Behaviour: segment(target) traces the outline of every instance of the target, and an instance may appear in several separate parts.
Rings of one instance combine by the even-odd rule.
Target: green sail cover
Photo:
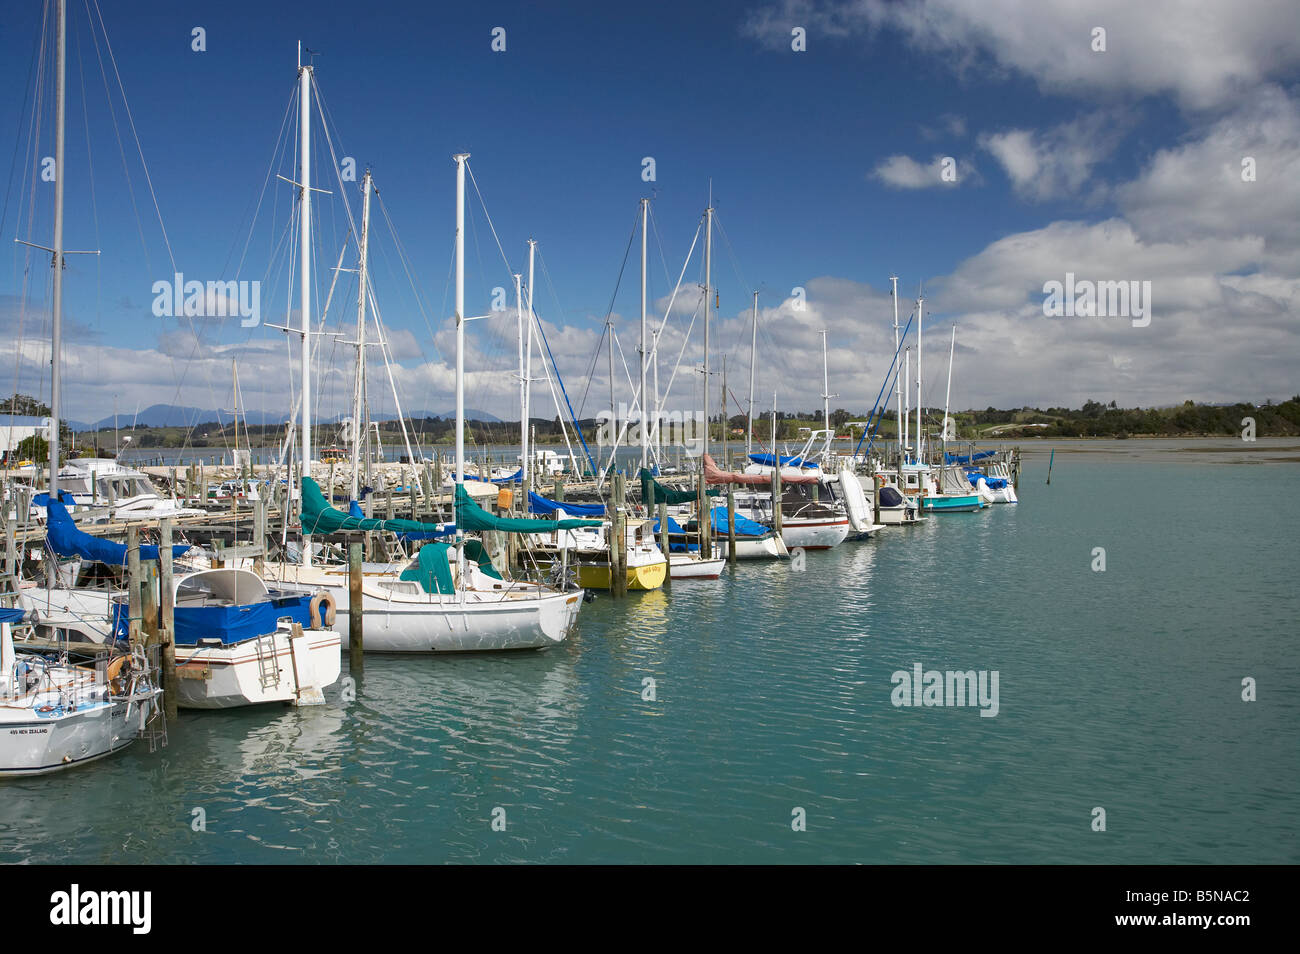
[[[601,526],[602,520],[565,519],[561,520],[521,518],[501,518],[488,513],[470,498],[463,485],[457,484],[455,492],[456,527],[465,532],[493,530],[511,533],[544,533],[559,530],[568,530],[591,526]]]
[[[415,564],[405,569],[399,576],[400,580],[419,583],[423,591],[430,594],[452,594],[455,590],[449,562],[454,558],[454,547],[448,543],[432,542],[423,545],[417,554]],[[464,542],[466,558],[477,563],[481,571],[496,579],[504,579],[493,565],[485,547],[480,540],[471,539]]]
[[[696,502],[698,493],[694,490],[675,490],[666,486],[655,480],[648,469],[642,468],[640,472],[640,477],[642,485],[642,500],[646,505],[664,503],[673,505]],[[719,486],[706,490],[706,496],[716,497],[721,494],[723,488]]]
[[[491,559],[483,542],[477,539],[466,539],[464,543],[466,558],[475,562],[486,575],[498,579],[504,579],[492,564]]]
[[[325,498],[317,482],[305,476],[302,480],[302,520],[303,532],[309,535],[328,534],[341,531],[363,531],[384,530],[414,533],[451,533],[455,530],[434,524],[402,519],[356,518],[349,515],[331,506]]]
[[[400,580],[418,582],[425,593],[433,594],[453,594],[455,590],[449,562],[449,551],[453,550],[449,543],[427,543],[418,551],[415,564],[404,570],[399,576]]]

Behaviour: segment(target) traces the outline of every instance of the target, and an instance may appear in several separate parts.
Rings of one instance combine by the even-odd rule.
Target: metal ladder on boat
[[[275,633],[259,636],[256,641],[255,647],[257,652],[259,677],[262,688],[266,689],[278,685],[280,678],[280,671],[276,651]]]

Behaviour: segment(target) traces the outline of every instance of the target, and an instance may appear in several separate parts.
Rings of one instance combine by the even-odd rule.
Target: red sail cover
[[[771,474],[752,474],[724,471],[720,470],[710,455],[706,454],[702,458],[707,485],[728,483],[767,488],[771,485]],[[818,482],[819,477],[814,474],[787,476],[782,474],[782,484],[812,484]]]

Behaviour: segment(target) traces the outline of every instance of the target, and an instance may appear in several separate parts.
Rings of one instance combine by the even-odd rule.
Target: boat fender
[[[332,595],[324,590],[315,594],[310,603],[310,615],[312,628],[317,629],[333,627],[336,621],[336,610],[335,601]],[[322,628],[322,617],[320,609],[322,602],[325,607],[324,620]]]

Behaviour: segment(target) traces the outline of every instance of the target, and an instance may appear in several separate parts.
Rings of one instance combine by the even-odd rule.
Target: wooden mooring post
[[[626,516],[621,485],[622,475],[614,474],[610,486],[610,510],[611,520],[609,547],[610,593],[612,598],[624,598],[627,588],[626,563]]]
[[[667,565],[667,571],[665,575],[664,588],[671,589],[671,563],[667,507],[667,503],[661,500],[658,504],[659,536],[659,544]]]
[[[128,642],[133,650],[140,644],[142,599],[141,586],[141,574],[138,527],[130,526],[127,531],[128,623]]]
[[[160,523],[159,577],[161,612],[159,633],[162,685],[164,692],[164,710],[166,718],[171,721],[176,719],[178,710],[178,685],[174,641],[175,627],[172,536],[172,518],[163,518]]]
[[[349,662],[352,673],[359,672],[363,667],[363,579],[361,543],[353,542],[348,545],[349,587]]]
[[[773,527],[777,534],[781,535],[783,527],[782,500],[782,483],[778,457],[778,466],[774,467],[772,481]]]
[[[728,522],[727,526],[728,538],[728,563],[734,566],[737,561],[736,516],[734,485],[727,484],[727,506]]]

